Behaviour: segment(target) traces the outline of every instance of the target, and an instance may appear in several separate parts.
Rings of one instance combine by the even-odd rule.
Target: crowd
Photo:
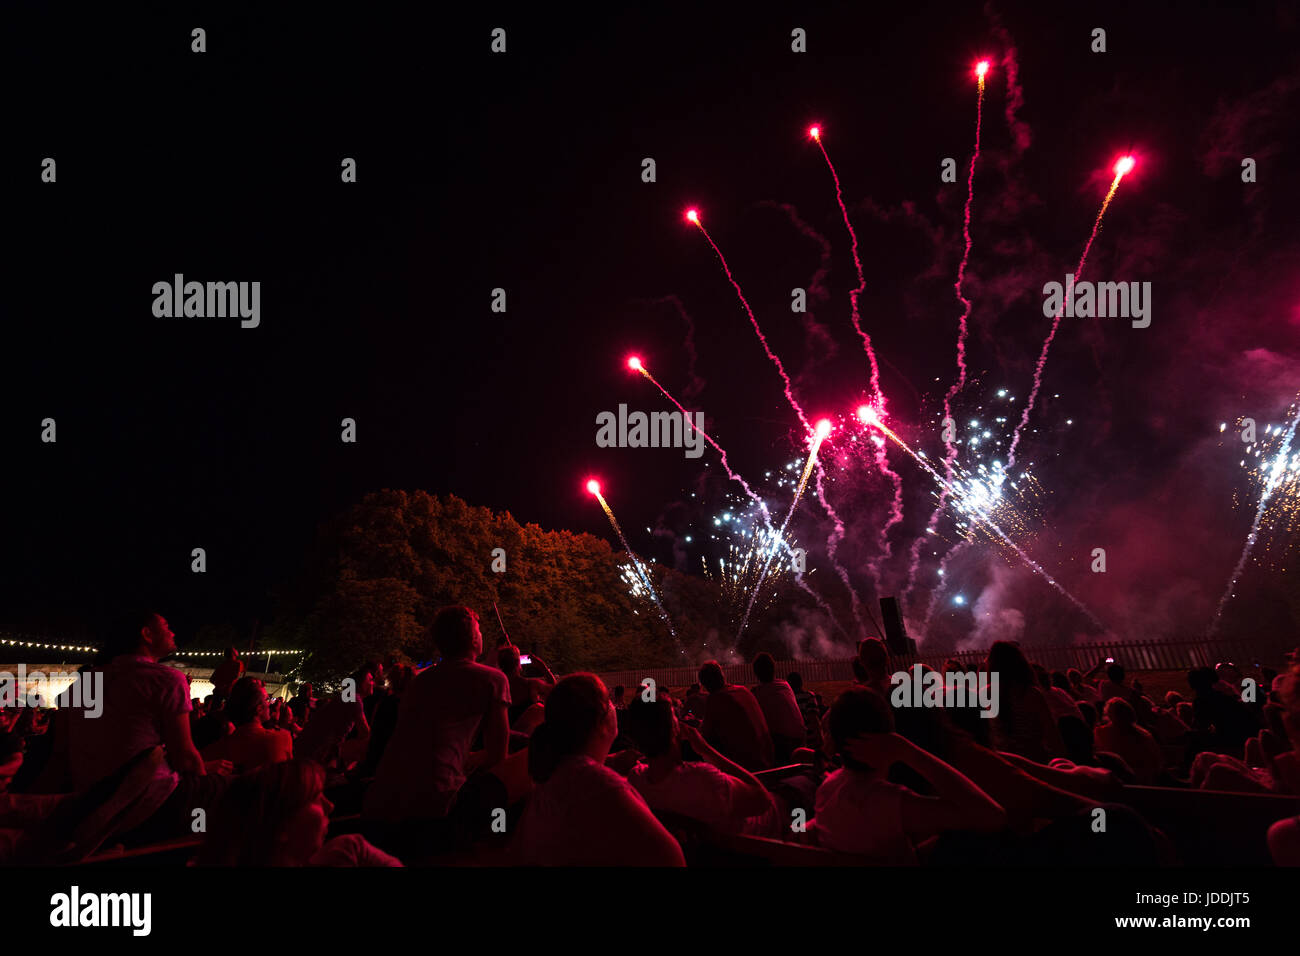
[[[93,668],[104,675],[103,713],[95,719],[73,707],[0,710],[0,861],[47,864],[77,862],[109,848],[191,844],[193,865],[378,866],[466,862],[527,865],[686,865],[682,824],[852,854],[864,864],[1011,863],[1015,864],[1168,863],[1177,856],[1164,832],[1125,803],[1128,785],[1300,796],[1300,661],[1243,672],[1230,663],[1188,672],[1185,690],[1154,699],[1113,660],[1087,671],[1050,672],[1030,661],[1017,643],[996,642],[977,671],[998,677],[995,711],[954,695],[941,707],[900,706],[889,652],[880,640],[862,641],[854,662],[855,682],[828,704],[793,672],[780,679],[769,654],[753,659],[754,687],[730,684],[717,661],[706,662],[684,696],[650,686],[609,690],[595,674],[556,677],[534,653],[527,664],[505,638],[487,657],[476,613],[458,605],[439,611],[430,630],[439,663],[421,670],[394,662],[367,662],[321,697],[305,683],[290,700],[272,699],[231,648],[212,676],[212,696],[193,699],[184,673],[163,663],[177,648],[165,618],[148,611],[115,628]],[[1277,864],[1300,865],[1300,817],[1286,816],[1268,828],[1268,849]],[[970,669],[952,660],[937,678],[952,684]],[[1108,820],[1099,839],[1097,810]]]

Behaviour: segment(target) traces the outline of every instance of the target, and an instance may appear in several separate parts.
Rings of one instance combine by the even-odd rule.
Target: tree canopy
[[[492,606],[496,601],[512,640],[526,652],[533,647],[558,671],[672,663],[678,652],[654,605],[629,593],[619,567],[629,559],[595,536],[520,524],[509,514],[470,505],[455,496],[439,497],[420,491],[383,490],[372,494],[323,527],[304,577],[278,610],[273,642],[304,647],[311,651],[300,676],[314,678],[342,675],[364,660],[398,654],[416,661],[430,661],[436,654],[424,634],[439,606],[464,603],[478,612],[486,648],[494,647],[500,631]],[[707,585],[686,575],[651,566],[651,572],[668,605],[708,605]],[[689,641],[711,623],[696,612]]]

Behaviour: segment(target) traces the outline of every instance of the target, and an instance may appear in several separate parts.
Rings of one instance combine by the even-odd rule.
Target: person
[[[289,705],[295,721],[300,726],[305,726],[316,704],[316,700],[313,695],[314,688],[311,682],[304,682],[299,688],[297,695],[291,700]]]
[[[710,746],[696,727],[678,722],[670,697],[661,691],[654,699],[634,698],[628,710],[627,731],[635,746],[648,762],[636,764],[627,779],[653,810],[670,812],[695,819],[730,832],[776,837],[784,836],[773,798],[757,778]],[[685,761],[681,744],[687,743],[700,760]]]
[[[205,760],[225,759],[230,761],[238,773],[252,772],[266,765],[291,759],[293,755],[293,739],[287,731],[266,728],[265,722],[269,721],[270,711],[267,695],[261,679],[244,677],[236,681],[230,691],[225,710],[234,725],[233,733],[203,749],[202,754]]]
[[[822,750],[821,721],[825,708],[819,695],[804,688],[802,676],[797,672],[791,672],[787,677],[787,682],[791,687],[803,718],[807,745],[817,751]]]
[[[884,642],[878,638],[867,638],[859,641],[857,658],[862,676],[858,681],[888,698],[892,688],[888,649]]]
[[[532,660],[546,671],[547,678],[527,678],[522,673],[521,655],[517,646],[507,643],[497,650],[497,666],[507,676],[511,701],[509,712],[510,727],[515,727],[531,707],[542,702],[555,683],[555,677],[548,667],[537,658]]]
[[[1057,723],[1053,717],[1031,666],[1018,645],[1010,641],[995,641],[988,652],[986,666],[989,673],[999,675],[999,714],[993,719],[993,739],[997,749],[1017,754],[1037,763],[1046,764],[1050,759],[1064,754],[1064,746]]]
[[[1097,751],[1113,753],[1120,757],[1134,773],[1137,784],[1152,785],[1164,766],[1164,758],[1159,745],[1151,734],[1138,724],[1135,710],[1128,700],[1120,697],[1112,697],[1106,704],[1104,712],[1105,720],[1096,729],[1094,735],[1094,746]]]
[[[384,662],[377,659],[373,659],[367,662],[373,677],[374,688],[372,692],[363,702],[364,715],[368,725],[373,726],[375,710],[390,695],[389,683],[387,676],[390,672],[394,662],[389,661],[387,671]]]
[[[151,609],[126,615],[110,632],[100,656],[103,696],[102,712],[95,719],[79,710],[69,715],[66,757],[73,791],[84,792],[112,776],[141,756],[162,747],[163,759],[140,765],[150,779],[139,799],[152,802],[155,810],[132,838],[144,842],[188,833],[194,808],[212,808],[229,784],[230,763],[224,760],[204,761],[190,736],[190,690],[184,674],[159,662],[176,652],[175,636],[164,617]]]
[[[434,839],[439,828],[428,823],[447,819],[463,787],[476,771],[490,771],[506,760],[509,737],[508,713],[511,702],[508,678],[501,670],[476,663],[483,649],[478,615],[466,606],[450,606],[437,611],[430,632],[442,658],[440,663],[417,674],[403,695],[395,729],[364,799],[363,817],[382,826],[372,831],[382,845],[384,832],[402,834],[388,839]],[[471,746],[481,727],[484,748],[471,752]]]
[[[214,703],[220,704],[228,697],[235,683],[245,674],[245,662],[239,658],[237,649],[232,646],[226,649],[224,658],[213,671],[210,679],[213,685],[213,695]]]
[[[1112,662],[1106,668],[1106,677],[1099,685],[1098,692],[1101,703],[1106,704],[1113,698],[1119,698],[1132,705],[1134,701],[1134,689],[1126,684],[1126,672],[1124,667],[1118,663]]]
[[[18,774],[23,764],[25,739],[19,734],[9,731],[0,732],[0,794],[7,793],[13,780]]]
[[[1230,662],[1220,662],[1215,668],[1216,682],[1214,686],[1219,690],[1231,696],[1240,697],[1242,688],[1242,675],[1240,669]]]
[[[351,685],[316,709],[294,744],[296,754],[303,758],[317,761],[329,769],[337,763],[340,770],[345,770],[363,754],[370,734],[370,728],[365,716],[364,702],[375,690],[375,667],[368,662],[350,676]],[[357,736],[354,741],[347,740],[355,730]]]
[[[361,835],[353,834],[326,841],[332,804],[324,794],[325,768],[313,761],[296,759],[268,765],[235,781],[213,812],[207,834],[195,862],[204,866],[350,866],[401,867],[402,862],[369,844]]]
[[[868,687],[853,687],[842,693],[830,710],[830,736],[844,766],[828,775],[816,792],[812,829],[821,845],[838,851],[862,855],[885,865],[917,865],[916,844],[947,830],[991,832],[1003,829],[1007,819],[1002,807],[957,770],[894,732],[892,711],[886,698]],[[885,778],[890,766],[900,762],[928,782],[935,796],[923,796]]]
[[[1034,665],[1035,672],[1053,718],[1059,723],[1064,718],[1075,718],[1081,721],[1083,719],[1077,703],[1069,691],[1068,680],[1064,674],[1058,671],[1050,674],[1039,665]]]
[[[683,706],[684,713],[689,716],[702,721],[704,716],[707,704],[707,698],[702,692],[701,686],[697,681],[689,686]]]
[[[545,703],[545,721],[534,731],[528,751],[528,770],[536,785],[523,812],[512,849],[516,862],[525,865],[570,866],[685,866],[685,860],[678,842],[658,821],[639,793],[623,778],[604,764],[618,732],[617,714],[604,683],[594,674],[575,674],[559,681]]]
[[[1200,731],[1204,744],[1203,749],[1210,749],[1222,754],[1233,755],[1243,753],[1246,741],[1259,731],[1259,719],[1241,700],[1239,696],[1225,692],[1216,687],[1217,676],[1209,667],[1192,669],[1187,676],[1188,684],[1195,693],[1192,705],[1195,729]]]
[[[780,764],[788,763],[795,749],[805,746],[807,737],[803,717],[793,690],[787,682],[775,679],[775,663],[770,654],[763,652],[754,658],[753,667],[758,683],[750,689],[758,703],[771,734],[775,763]]]
[[[713,746],[750,771],[766,769],[773,765],[774,749],[769,729],[757,700],[747,688],[727,683],[720,664],[714,659],[703,664],[698,673],[700,682],[708,692],[702,731],[705,738]]]
[[[209,705],[205,704],[204,712],[199,715],[191,714],[192,741],[200,753],[210,745],[231,733],[234,728],[225,711],[224,703],[214,703]]]
[[[1090,704],[1095,707],[1101,704],[1101,700],[1099,692],[1084,680],[1082,672],[1074,667],[1067,669],[1066,676],[1069,685],[1068,689],[1076,701]]]
[[[357,766],[357,776],[361,778],[372,778],[377,771],[379,763],[396,727],[401,699],[414,677],[414,669],[411,665],[393,662],[388,669],[389,690],[375,708],[371,720],[371,731],[364,760]]]
[[[1285,818],[1272,824],[1267,833],[1267,844],[1274,864],[1278,866],[1300,867],[1300,816]]]

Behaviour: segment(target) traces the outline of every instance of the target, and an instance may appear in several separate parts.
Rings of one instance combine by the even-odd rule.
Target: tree
[[[386,490],[367,495],[361,502],[323,526],[306,571],[280,608],[266,643],[303,647],[311,651],[299,674],[307,680],[341,676],[366,659],[398,654],[423,662],[436,656],[425,635],[438,607],[461,602],[478,611],[487,651],[495,648],[500,632],[492,606],[496,601],[514,642],[527,652],[533,645],[558,672],[675,663],[678,655],[655,606],[632,596],[620,577],[619,566],[629,560],[592,535],[547,531],[534,524],[521,525],[509,514],[472,506],[454,496],[439,498],[426,493]],[[675,594],[699,590],[688,576],[653,567],[657,588]],[[493,549],[505,550],[505,572],[492,571]]]

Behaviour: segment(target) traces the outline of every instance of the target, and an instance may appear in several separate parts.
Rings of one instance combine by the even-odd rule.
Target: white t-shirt
[[[881,777],[847,769],[839,769],[828,775],[816,793],[814,830],[822,846],[843,852],[865,855],[884,865],[916,865],[918,861],[913,847],[903,828],[901,805],[903,799],[910,791]]]
[[[803,716],[791,687],[786,681],[775,680],[769,683],[758,683],[752,687],[751,691],[758,702],[771,733],[789,738],[802,739],[805,735],[805,726]]]
[[[1062,717],[1070,716],[1082,719],[1082,714],[1073,698],[1061,688],[1053,686],[1045,694],[1047,704],[1053,718],[1058,720]]]
[[[180,671],[142,656],[121,655],[109,662],[104,669],[102,682],[103,706],[99,717],[90,717],[79,707],[69,722],[69,761],[74,788],[80,791],[115,772],[144,750],[163,745],[165,727],[192,710],[188,681]],[[157,776],[178,778],[165,761],[158,765]]]
[[[464,766],[480,724],[493,707],[509,708],[510,698],[507,677],[502,671],[469,661],[448,661],[420,673],[403,692],[399,705],[397,725],[381,759],[375,779],[365,795],[364,816],[371,819],[395,821],[446,817],[466,777]]]
[[[764,814],[748,817],[740,817],[733,807],[747,785],[742,781],[705,762],[681,762],[667,777],[655,782],[650,781],[648,765],[639,763],[629,774],[628,781],[642,796],[653,810],[670,812],[694,819],[729,832],[776,837],[783,837],[774,802]]]
[[[679,846],[674,861],[663,859],[664,846],[677,847],[676,842],[653,814],[639,793],[622,776],[584,755],[566,757],[548,780],[534,788],[519,826],[513,851],[521,865],[566,866],[641,866],[672,863],[685,865]]]

